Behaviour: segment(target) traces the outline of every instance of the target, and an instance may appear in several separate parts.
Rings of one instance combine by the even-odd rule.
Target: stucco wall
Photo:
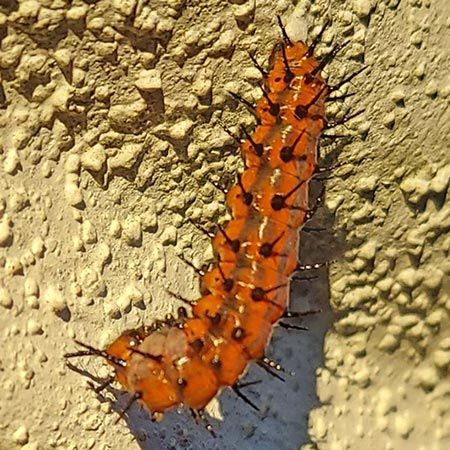
[[[450,208],[447,195],[450,176],[450,74],[450,5],[447,0],[261,1],[162,1],[0,0],[0,406],[0,448],[5,449],[276,449],[380,449],[442,450],[450,447],[450,283]],[[259,61],[265,62],[279,37],[275,14],[287,20],[295,12],[314,33],[328,16],[334,22],[323,38],[320,55],[335,42],[351,41],[329,70],[332,83],[364,65],[368,67],[349,88],[357,94],[339,106],[330,106],[330,119],[348,110],[363,113],[335,132],[355,134],[353,142],[322,143],[321,153],[339,165],[326,182],[326,203],[313,222],[327,231],[302,235],[302,262],[336,261],[314,281],[292,284],[293,309],[321,308],[323,312],[304,321],[311,331],[303,334],[276,329],[269,352],[293,372],[283,385],[252,366],[246,380],[261,379],[247,394],[262,407],[258,414],[227,391],[209,408],[218,437],[214,439],[185,413],[171,412],[161,424],[153,424],[144,410],[134,405],[127,419],[116,423],[117,413],[128,401],[116,388],[99,399],[88,386],[86,378],[68,368],[62,354],[75,349],[74,338],[102,347],[123,331],[175,311],[179,303],[166,290],[194,299],[197,295],[197,276],[177,255],[201,266],[213,257],[208,239],[189,223],[189,218],[210,226],[227,217],[222,193],[210,182],[230,183],[242,164],[234,142],[219,125],[252,124],[251,116],[226,93],[228,89],[249,98],[260,98],[259,75],[246,54],[255,51]],[[105,377],[109,370],[97,359],[71,361],[95,377]]]

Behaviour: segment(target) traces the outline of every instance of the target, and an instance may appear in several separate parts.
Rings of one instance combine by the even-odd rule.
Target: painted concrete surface
[[[0,449],[211,449],[342,450],[347,449],[438,450],[450,448],[450,299],[449,266],[450,94],[450,5],[446,0],[260,1],[121,1],[0,0],[0,340]],[[322,56],[337,42],[350,42],[328,70],[331,84],[365,65],[367,69],[347,89],[356,95],[329,107],[330,123],[362,110],[360,115],[328,133],[351,134],[356,139],[321,142],[324,164],[336,165],[326,181],[325,203],[310,226],[325,227],[325,232],[302,233],[301,261],[305,263],[336,260],[312,282],[292,282],[293,310],[322,309],[322,313],[304,319],[308,334],[276,329],[268,353],[294,373],[282,383],[251,366],[245,380],[263,380],[246,393],[261,407],[258,413],[227,391],[208,408],[218,436],[215,440],[184,412],[170,412],[162,423],[152,423],[144,409],[134,405],[125,420],[115,423],[128,398],[116,385],[100,397],[87,384],[108,375],[108,368],[96,359],[71,360],[78,373],[67,366],[62,354],[75,349],[74,338],[102,347],[123,331],[165,316],[181,305],[167,290],[194,300],[198,294],[196,274],[179,256],[201,267],[213,258],[208,239],[189,222],[189,218],[208,227],[227,218],[223,195],[212,183],[232,183],[242,164],[234,142],[222,129],[223,123],[237,132],[239,124],[252,128],[252,116],[226,93],[234,90],[249,100],[260,98],[260,75],[247,56],[250,51],[264,64],[279,36],[275,14],[290,22],[290,31],[315,35],[328,16],[332,21],[317,52]]]

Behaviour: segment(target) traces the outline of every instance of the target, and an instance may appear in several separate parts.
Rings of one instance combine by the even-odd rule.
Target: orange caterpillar
[[[265,81],[262,97],[254,108],[258,123],[252,135],[242,141],[240,146],[246,169],[239,175],[237,184],[228,191],[226,201],[233,218],[224,227],[220,227],[212,242],[216,257],[216,266],[200,278],[201,297],[192,304],[192,317],[181,307],[179,318],[124,333],[102,351],[80,343],[86,349],[66,356],[100,355],[114,367],[116,381],[154,415],[182,404],[199,413],[223,387],[235,387],[251,360],[268,363],[264,354],[274,326],[285,313],[288,303],[288,285],[291,274],[298,268],[297,255],[299,236],[298,231],[308,218],[309,183],[317,169],[317,147],[319,135],[325,126],[325,102],[331,90],[319,74],[329,59],[319,62],[313,57],[314,43],[310,48],[303,42],[291,42],[279,21],[283,32],[283,41],[272,53],[272,68],[268,73],[263,70]]]

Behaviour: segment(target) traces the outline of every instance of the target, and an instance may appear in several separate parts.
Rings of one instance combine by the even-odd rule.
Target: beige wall
[[[0,1],[0,329],[0,448],[9,449],[266,449],[324,449],[443,450],[450,447],[450,377],[449,286],[450,214],[447,192],[450,177],[449,50],[450,5],[447,0],[371,0],[299,2],[244,1],[111,1]],[[263,63],[279,38],[274,14],[291,17],[296,2],[297,27],[321,24],[327,15],[334,21],[319,52],[336,42],[351,41],[330,69],[331,82],[365,65],[369,68],[349,87],[357,94],[345,102],[351,112],[365,111],[339,131],[358,135],[352,144],[323,147],[322,151],[347,164],[336,168],[327,185],[326,204],[314,223],[329,228],[324,234],[304,234],[303,261],[338,260],[311,285],[293,286],[294,303],[300,308],[322,306],[323,314],[306,322],[312,332],[303,335],[276,331],[269,353],[297,372],[282,384],[252,367],[247,378],[264,380],[248,393],[263,409],[257,414],[227,392],[208,411],[225,423],[213,422],[220,437],[214,440],[185,414],[170,413],[162,424],[152,424],[144,410],[132,407],[129,420],[118,423],[112,409],[123,407],[128,399],[116,390],[105,397],[119,399],[113,408],[88,389],[85,378],[67,368],[62,354],[75,349],[73,337],[102,348],[122,331],[174,311],[179,303],[166,292],[166,288],[192,299],[198,294],[195,273],[177,258],[180,253],[200,267],[212,257],[209,241],[188,222],[187,217],[211,225],[226,217],[223,195],[210,181],[232,182],[241,163],[235,144],[219,125],[252,124],[251,116],[228,97],[226,90],[238,92],[247,98],[259,98],[259,72],[252,67],[246,52],[253,51]],[[71,361],[81,369],[103,378],[109,372],[100,360]],[[331,303],[336,317],[322,347],[322,338],[332,319],[326,304]],[[330,117],[345,111],[345,107],[330,106]],[[320,405],[315,399],[316,382]]]

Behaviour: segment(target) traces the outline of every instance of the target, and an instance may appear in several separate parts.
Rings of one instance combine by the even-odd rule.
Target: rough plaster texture
[[[450,296],[449,115],[450,81],[450,5],[447,0],[259,1],[255,1],[0,0],[0,449],[6,449],[272,449],[327,449],[441,450],[450,448]],[[314,33],[327,16],[334,20],[318,53],[327,51],[334,42],[351,41],[329,71],[333,81],[364,65],[369,69],[354,82],[355,96],[345,101],[351,111],[365,111],[344,130],[359,137],[353,142],[323,146],[322,152],[343,163],[328,181],[325,208],[316,216],[315,225],[328,227],[326,233],[303,235],[302,261],[313,262],[334,258],[338,261],[311,283],[292,283],[294,310],[321,306],[323,313],[306,321],[311,330],[307,335],[276,330],[269,352],[296,373],[283,384],[252,367],[246,378],[263,380],[247,393],[262,409],[257,414],[227,391],[209,409],[219,437],[214,440],[184,413],[171,412],[161,424],[152,424],[144,410],[134,405],[125,421],[114,423],[128,398],[114,387],[98,399],[83,377],[67,367],[62,353],[74,350],[73,337],[103,347],[123,330],[165,316],[180,304],[166,289],[192,299],[198,294],[195,274],[177,255],[201,266],[212,258],[209,241],[188,222],[189,218],[208,226],[226,218],[223,195],[211,182],[231,182],[241,164],[234,142],[219,126],[251,125],[252,117],[225,93],[229,89],[250,99],[259,97],[260,76],[248,60],[248,50],[264,62],[278,38],[275,12],[287,18],[295,11]],[[109,370],[97,359],[73,361],[80,371],[94,379],[106,376]],[[346,112],[346,105],[330,106],[330,118]]]

